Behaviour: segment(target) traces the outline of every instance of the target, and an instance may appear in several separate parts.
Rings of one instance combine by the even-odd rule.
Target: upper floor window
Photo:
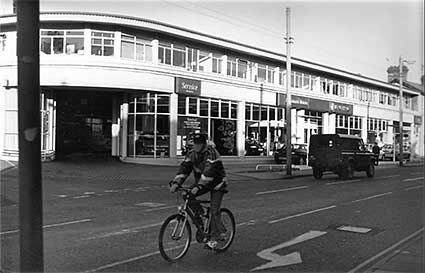
[[[221,73],[222,71],[222,60],[221,56],[217,54],[213,54],[212,59],[212,72],[215,73]]]
[[[268,66],[269,65],[258,64],[257,69],[257,81],[259,82],[263,82],[274,83],[274,73],[275,75],[274,67]]]
[[[186,49],[184,46],[171,44],[169,43],[160,43],[158,49],[158,53],[159,63],[164,64],[176,66],[185,68],[186,66]]]
[[[138,60],[152,62],[152,46],[151,41],[146,39],[130,35],[122,34],[121,39],[121,57],[126,58]]]
[[[91,36],[91,55],[108,56],[113,56],[114,54],[114,33],[110,32],[106,32],[92,31]]]
[[[40,47],[41,53],[50,54],[77,54],[84,55],[84,31],[80,30],[41,30]]]

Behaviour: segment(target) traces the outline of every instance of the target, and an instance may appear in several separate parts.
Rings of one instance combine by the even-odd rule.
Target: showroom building
[[[242,157],[256,155],[271,156],[275,148],[283,144],[285,140],[286,60],[285,55],[158,22],[127,16],[82,12],[42,12],[40,16],[41,149],[44,158],[55,158],[77,153],[97,153],[136,160],[170,158],[178,158],[186,153],[189,145],[185,138],[190,131],[200,129],[208,133],[220,153],[224,156]],[[403,138],[412,154],[422,157],[424,148],[423,110],[424,106],[423,92],[407,88],[403,90],[404,97],[400,100],[398,86],[342,70],[292,57],[291,89],[292,99],[291,119],[292,125],[292,143],[308,144],[311,134],[332,133],[359,135],[368,143],[392,144],[398,139],[399,103],[403,103]],[[18,154],[16,15],[0,15],[0,111],[2,119],[0,123],[0,153],[3,158],[16,158]]]

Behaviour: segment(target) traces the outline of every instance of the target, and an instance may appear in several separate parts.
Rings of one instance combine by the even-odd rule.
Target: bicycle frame
[[[191,200],[187,197],[186,196],[182,199],[184,199],[184,203],[182,205],[178,206],[178,212],[184,219],[183,223],[182,228],[179,235],[181,237],[183,234],[184,227],[186,223],[188,220],[188,216],[192,219],[192,223],[199,228],[195,223],[193,219],[194,219],[195,215],[200,217],[203,215],[198,215],[188,206],[189,202],[189,201],[194,202],[199,202],[199,203],[203,208],[207,210],[208,216],[203,223],[203,228],[204,236],[208,235],[209,233],[209,228],[211,220],[210,208],[207,206],[201,204],[210,203],[210,201],[201,200],[197,200],[195,199]],[[175,233],[178,225],[176,225],[175,229],[173,232],[173,236],[175,236]]]

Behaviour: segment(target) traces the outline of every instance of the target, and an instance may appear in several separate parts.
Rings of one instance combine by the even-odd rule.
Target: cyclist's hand
[[[191,194],[193,195],[196,195],[199,190],[199,188],[195,186],[195,188],[194,186],[191,190]]]
[[[175,193],[177,190],[179,186],[177,183],[172,183],[170,187],[170,191],[171,193]]]

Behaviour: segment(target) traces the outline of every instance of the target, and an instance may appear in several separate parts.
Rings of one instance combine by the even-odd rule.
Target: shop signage
[[[178,119],[178,133],[181,135],[185,135],[196,130],[198,130],[206,132],[207,130],[208,125],[208,121],[206,118],[194,117],[183,116],[179,116]]]
[[[306,109],[322,112],[339,113],[337,114],[352,115],[353,113],[353,105],[335,102],[316,99],[298,96],[293,94],[291,97],[291,104],[293,108],[300,109]],[[286,103],[286,94],[278,94],[278,106],[285,107]]]
[[[414,119],[414,124],[416,124],[421,125],[422,123],[422,116],[416,116],[415,114]]]
[[[175,79],[175,92],[179,94],[181,94],[193,96],[200,96],[201,90],[201,81],[197,80],[196,80],[177,77]]]

